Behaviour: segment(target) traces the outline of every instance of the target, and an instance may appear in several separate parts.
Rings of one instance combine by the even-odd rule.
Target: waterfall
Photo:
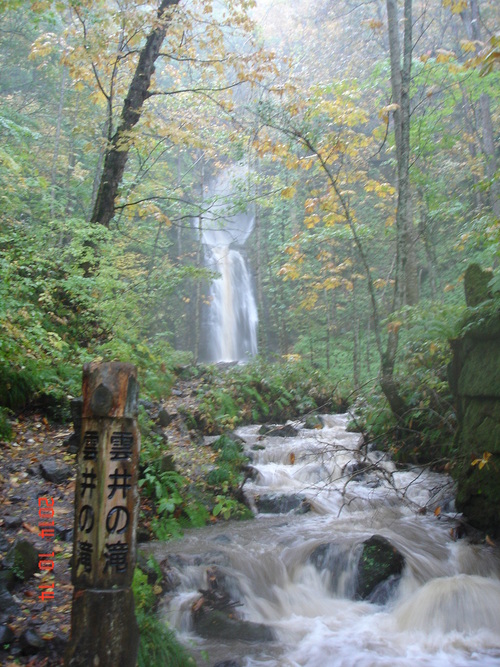
[[[150,545],[150,549],[174,583],[165,601],[164,615],[197,656],[209,655],[209,667],[220,662],[246,667],[496,667],[500,667],[500,562],[497,548],[471,543],[454,535],[453,484],[449,477],[416,467],[401,470],[385,453],[363,449],[359,434],[346,432],[347,415],[324,416],[322,430],[308,430],[299,425],[296,437],[275,437],[259,434],[259,426],[243,426],[236,432],[244,442],[254,473],[243,489],[258,513],[254,520],[242,522],[232,521],[187,531],[183,539]],[[360,599],[355,592],[361,543],[374,534],[380,535],[404,556],[405,565],[397,580],[387,581],[381,596]],[[226,592],[233,603],[230,615],[242,621],[229,620],[218,634],[197,633],[192,611],[214,575],[221,586],[216,593]],[[263,639],[253,640],[239,634],[251,630],[262,634]],[[272,633],[271,641],[262,628]]]
[[[202,220],[202,240],[204,248],[205,266],[218,275],[213,281],[210,287],[209,297],[203,317],[202,342],[202,361],[215,362],[246,361],[257,353],[257,331],[258,317],[251,278],[244,251],[244,246],[254,227],[254,216],[251,211],[243,210],[239,199],[242,179],[246,180],[246,170],[240,167],[236,167],[224,172],[208,187],[206,199],[211,205]]]

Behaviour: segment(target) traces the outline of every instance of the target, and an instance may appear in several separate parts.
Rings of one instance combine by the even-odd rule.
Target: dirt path
[[[70,575],[75,479],[75,455],[69,453],[65,441],[72,433],[71,427],[51,424],[42,414],[19,414],[12,423],[14,435],[11,442],[0,442],[0,577],[6,576],[6,554],[16,540],[26,540],[32,544],[36,554],[54,553],[54,571],[46,573],[38,571],[24,581],[17,580],[7,586],[0,579],[0,664],[7,667],[20,664],[35,667],[55,667],[62,664],[62,654],[69,634],[72,590]],[[180,472],[191,479],[203,474],[211,463],[210,448],[196,446],[198,435],[186,428],[178,408],[192,408],[197,401],[197,382],[179,380],[170,396],[163,405],[148,405],[148,412],[158,428],[158,412],[162,406],[172,418],[170,424],[162,429],[166,437],[165,450],[172,454]],[[54,533],[43,536],[41,522],[48,520],[39,516],[39,498],[49,499],[44,505],[53,501],[54,513]],[[52,468],[67,475],[64,481],[48,481],[42,473],[39,465],[53,460]],[[54,591],[53,599],[41,599],[40,595],[48,588]]]

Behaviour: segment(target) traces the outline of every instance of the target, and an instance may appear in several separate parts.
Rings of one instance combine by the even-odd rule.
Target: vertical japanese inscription
[[[75,589],[73,595],[71,633],[65,655],[65,667],[85,667],[98,664],[102,667],[135,667],[136,663],[139,635],[134,613],[134,603],[131,586],[136,554],[136,532],[138,501],[137,477],[138,473],[139,437],[136,423],[138,386],[136,381],[137,369],[130,364],[112,362],[86,364],[83,369],[82,432],[77,460],[77,482],[75,492],[74,540],[72,578]]]
[[[84,401],[82,437],[78,458],[78,474],[75,499],[75,538],[73,560],[73,583],[80,588],[114,588],[130,585],[135,563],[135,541],[137,506],[138,502],[137,477],[139,439],[130,396],[130,385],[122,409],[115,410],[116,398],[111,390],[102,382],[93,388],[93,394]],[[113,411],[119,413],[112,417]],[[119,389],[123,394],[123,385]]]

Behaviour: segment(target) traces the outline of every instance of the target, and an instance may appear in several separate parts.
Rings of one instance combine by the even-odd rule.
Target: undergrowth
[[[137,663],[139,667],[196,667],[196,662],[179,642],[171,628],[160,618],[156,612],[157,595],[155,593],[155,586],[161,585],[161,574],[158,567],[149,568],[158,570],[158,577],[154,583],[149,582],[147,574],[137,567],[135,571],[132,586],[136,610],[136,616],[139,628],[140,638]]]

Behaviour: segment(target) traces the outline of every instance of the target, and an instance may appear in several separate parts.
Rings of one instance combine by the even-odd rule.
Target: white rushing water
[[[244,247],[254,227],[254,214],[248,210],[240,210],[237,203],[238,193],[241,198],[242,185],[246,176],[246,170],[239,166],[224,172],[211,184],[206,198],[214,202],[202,222],[202,236],[204,247],[206,267],[220,275],[211,283],[208,311],[206,315],[204,331],[206,342],[206,351],[204,361],[217,362],[246,361],[257,353],[257,331],[258,317],[251,278],[244,253]]]
[[[258,514],[253,521],[229,522],[187,532],[183,539],[152,547],[159,562],[167,558],[180,584],[171,592],[164,613],[196,655],[209,654],[208,663],[200,657],[199,664],[215,665],[218,661],[233,660],[245,667],[493,667],[500,667],[500,563],[496,549],[455,538],[451,481],[447,477],[420,469],[400,470],[382,453],[363,451],[358,434],[346,432],[346,415],[326,416],[323,430],[300,430],[298,437],[278,438],[258,436],[258,425],[238,430],[253,458],[254,480],[245,486],[247,495],[257,508],[270,495],[296,498],[312,510],[306,513]],[[276,641],[251,643],[230,639],[205,640],[197,637],[192,628],[191,607],[207,584],[208,567],[217,567],[242,619],[271,627]],[[353,584],[362,541],[376,534],[387,538],[405,558],[405,569],[383,604],[353,599]],[[330,567],[318,570],[312,555],[318,548],[328,555]]]

